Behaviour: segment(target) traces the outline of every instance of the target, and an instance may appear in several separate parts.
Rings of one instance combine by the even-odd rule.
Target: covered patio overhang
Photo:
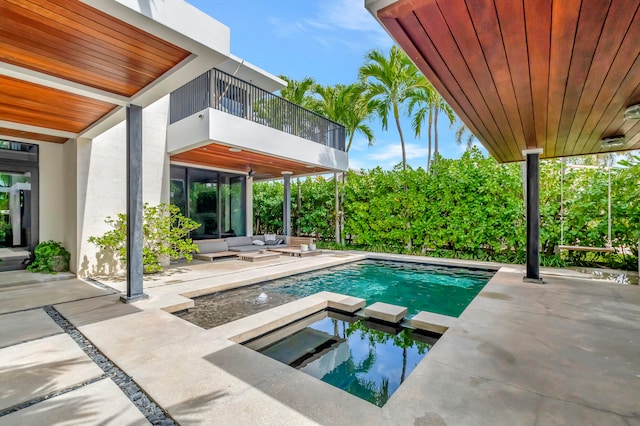
[[[0,137],[22,142],[64,143],[70,139],[91,139],[123,121],[127,120],[127,201],[128,229],[127,298],[134,299],[142,296],[142,232],[141,228],[142,196],[141,166],[142,162],[142,109],[229,57],[229,29],[181,0],[168,0],[160,2],[124,0],[7,0],[0,3],[3,30],[0,34]]]
[[[493,157],[502,162],[527,161],[527,280],[539,281],[539,257],[538,162],[539,158],[552,158],[640,149],[640,116],[628,108],[640,103],[640,6],[637,1],[614,0],[606,2],[595,0],[526,0],[519,2],[504,0],[366,0],[366,7],[408,55]]]

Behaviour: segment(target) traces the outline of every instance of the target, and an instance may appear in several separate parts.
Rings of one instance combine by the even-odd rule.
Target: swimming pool
[[[401,385],[436,342],[440,336],[377,323],[359,318],[326,311],[322,311],[277,330],[243,344],[248,347],[285,364],[372,403],[378,406],[383,406],[389,398]]]
[[[408,318],[421,311],[427,311],[455,317],[459,316],[462,312],[496,272],[486,270],[439,266],[419,263],[376,260],[364,260],[313,272],[306,273],[237,289],[216,293],[196,299],[194,308],[175,314],[204,328],[210,328],[323,291],[328,291],[363,298],[370,304],[378,301],[408,307]]]

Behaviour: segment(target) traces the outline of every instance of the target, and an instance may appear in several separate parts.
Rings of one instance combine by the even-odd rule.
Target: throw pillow
[[[265,242],[260,240],[253,240],[252,243],[254,245],[261,246],[265,245]]]
[[[264,234],[265,243],[267,241],[275,241],[276,239],[276,234]]]
[[[276,245],[280,245],[285,243],[285,240],[283,239],[279,239],[276,241]]]
[[[270,241],[265,241],[265,244],[268,245],[277,245],[278,241],[276,240],[268,240]]]

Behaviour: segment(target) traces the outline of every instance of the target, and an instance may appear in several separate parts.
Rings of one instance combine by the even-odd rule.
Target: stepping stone
[[[387,322],[394,323],[399,323],[406,316],[408,309],[404,307],[385,303],[377,302],[365,308],[365,315],[371,318]]]
[[[411,319],[412,326],[417,329],[443,334],[457,323],[457,318],[430,312],[422,311]]]

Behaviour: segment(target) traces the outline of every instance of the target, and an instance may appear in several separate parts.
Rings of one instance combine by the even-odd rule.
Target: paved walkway
[[[503,267],[446,333],[382,409],[236,344],[268,327],[273,327],[322,308],[332,296],[317,295],[209,330],[203,330],[160,309],[152,301],[207,291],[214,287],[250,282],[258,275],[271,276],[340,259],[328,256],[319,256],[287,265],[283,263],[227,273],[217,278],[196,277],[179,283],[150,286],[151,300],[132,305],[121,304],[117,296],[79,280],[0,288],[0,411],[26,403],[36,403],[0,417],[0,425],[27,424],[144,424],[148,421],[117,386],[50,317],[41,307],[51,304],[61,314],[180,424],[214,424],[459,425],[640,425],[640,288],[594,280],[569,271],[543,270],[546,285],[523,284],[520,267]]]

